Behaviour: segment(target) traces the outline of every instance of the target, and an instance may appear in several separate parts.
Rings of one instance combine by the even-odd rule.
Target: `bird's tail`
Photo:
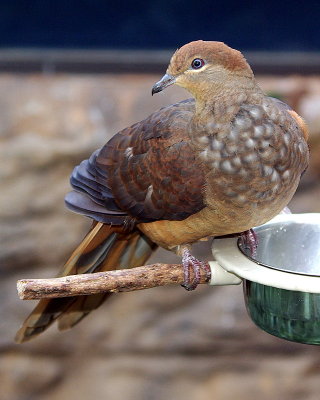
[[[143,265],[150,256],[157,246],[153,243],[142,233],[138,230],[128,233],[124,232],[122,228],[101,223],[94,222],[90,230],[78,247],[75,250],[64,266],[59,276],[64,276],[76,274],[80,274],[124,268],[132,268],[138,266]],[[38,304],[24,322],[22,326],[17,333],[15,339],[17,343],[22,343],[31,339],[44,331],[57,319],[59,330],[65,330],[71,328],[93,310],[100,306],[111,293],[104,293],[104,294],[40,300]]]

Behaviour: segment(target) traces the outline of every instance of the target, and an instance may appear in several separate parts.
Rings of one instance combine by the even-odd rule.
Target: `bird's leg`
[[[251,255],[253,258],[256,254],[259,241],[257,235],[253,229],[248,230],[241,233],[241,239],[244,246],[250,249]],[[291,210],[287,207],[286,207],[279,213],[282,214],[291,214]]]
[[[250,252],[252,257],[256,255],[258,244],[258,239],[257,235],[253,229],[249,229],[249,230],[242,232],[241,235],[242,242],[244,246],[250,249]]]
[[[191,255],[190,250],[184,248],[182,258],[182,262],[184,273],[184,284],[181,285],[187,290],[190,291],[195,289],[196,288],[200,281],[200,268],[201,262],[197,259]],[[191,283],[190,270],[190,265],[193,269],[194,275],[192,282]]]
[[[190,248],[187,246],[183,246],[180,250],[180,254],[182,255],[182,262],[184,273],[184,283],[181,285],[188,291],[194,290],[198,286],[201,277],[200,272],[202,268],[207,274],[209,280],[211,276],[211,271],[208,263],[203,262],[191,255]],[[193,270],[193,278],[191,282],[190,266]]]

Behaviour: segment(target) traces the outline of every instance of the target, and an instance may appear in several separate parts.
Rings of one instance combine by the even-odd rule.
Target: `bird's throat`
[[[241,105],[247,102],[259,104],[263,98],[264,94],[253,78],[246,78],[242,77],[235,80],[230,80],[227,82],[210,82],[201,90],[197,90],[192,93],[195,99],[195,112],[193,120],[195,122],[205,122],[214,119],[216,123],[222,122],[226,120],[230,121],[230,118],[237,113]]]

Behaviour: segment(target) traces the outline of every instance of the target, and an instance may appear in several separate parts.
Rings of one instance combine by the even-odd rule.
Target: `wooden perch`
[[[46,298],[53,298],[95,294],[99,293],[108,292],[116,293],[117,292],[138,290],[160,286],[176,284],[182,284],[184,281],[184,274],[182,264],[155,264],[128,269],[114,270],[110,271],[87,274],[72,275],[63,277],[47,279],[25,279],[17,281],[17,288],[20,299],[27,300]],[[201,268],[201,279],[200,283],[207,283],[210,278]]]

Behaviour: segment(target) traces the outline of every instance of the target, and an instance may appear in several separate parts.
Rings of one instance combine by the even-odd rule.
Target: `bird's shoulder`
[[[136,144],[139,141],[146,141],[152,139],[160,138],[167,139],[174,135],[175,137],[184,136],[186,135],[186,129],[194,113],[195,107],[195,100],[191,98],[164,107],[154,112],[143,120],[134,124],[129,127],[122,130],[112,137],[108,143],[109,144],[117,143],[123,141],[130,140],[132,145]]]
[[[262,101],[257,103],[253,102],[246,102],[240,105],[238,111],[231,122],[231,129],[241,131],[245,131],[249,137],[255,141],[263,139],[267,139],[271,141],[277,141],[281,146],[284,141],[290,141],[290,143],[285,143],[286,146],[293,144],[298,141],[306,142],[308,138],[308,127],[304,120],[287,104],[276,98],[265,96]],[[241,135],[246,139],[246,134]]]

